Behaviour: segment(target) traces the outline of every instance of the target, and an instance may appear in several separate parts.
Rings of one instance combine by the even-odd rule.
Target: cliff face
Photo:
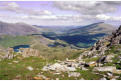
[[[94,46],[90,48],[92,49],[88,50],[90,51],[86,51],[80,55],[79,60],[84,56],[90,57],[95,56],[100,56],[104,55],[106,50],[108,50],[111,46],[121,44],[121,25],[116,31],[112,33],[112,35],[107,36],[101,39],[97,42],[96,42]]]

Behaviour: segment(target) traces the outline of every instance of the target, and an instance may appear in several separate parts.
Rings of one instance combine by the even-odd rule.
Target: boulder
[[[70,71],[76,71],[76,68],[74,67],[67,67],[66,65],[62,65],[58,63],[55,63],[55,64],[48,66],[44,66],[42,70],[45,71],[51,70],[59,72],[63,71],[61,72]]]
[[[44,66],[42,69],[42,71],[48,71],[49,70],[49,66]]]
[[[68,72],[68,77],[79,77],[80,75],[80,73],[76,72],[70,72],[69,74]]]
[[[97,63],[104,63],[107,57],[108,56],[103,56],[97,60]]]
[[[36,76],[32,78],[35,80],[49,80],[51,79],[46,77],[46,76],[39,74]]]
[[[112,62],[112,58],[115,56],[111,54],[112,55],[107,55],[105,62]]]
[[[19,50],[23,51],[21,53],[23,57],[24,57],[37,56],[39,56],[39,51],[35,49],[29,48],[22,48]]]
[[[91,67],[96,66],[98,64],[94,61],[90,62],[87,64]]]
[[[102,67],[94,67],[93,71],[104,71],[115,72],[116,71],[116,67],[112,66],[106,66]]]
[[[89,69],[86,69],[88,68],[82,67],[81,70],[85,70],[85,71]]]
[[[104,78],[99,79],[102,80],[107,80],[107,79],[103,77]]]
[[[30,66],[27,67],[27,68],[29,71],[33,71],[33,68]]]
[[[20,61],[13,61],[14,63],[18,63]]]

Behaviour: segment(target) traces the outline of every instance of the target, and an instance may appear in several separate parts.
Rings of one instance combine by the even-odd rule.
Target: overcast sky
[[[83,1],[71,1],[73,2],[67,1],[31,1],[8,1],[10,2],[4,1],[0,1],[0,21],[10,22],[11,23],[19,22],[23,22],[34,25],[64,25],[68,26],[73,25],[86,25],[92,23],[104,21],[104,22],[115,25],[120,25],[121,23],[121,1],[119,2],[118,0],[117,2],[115,1],[101,2],[103,1],[98,2],[94,1],[86,2],[88,1],[81,2]]]

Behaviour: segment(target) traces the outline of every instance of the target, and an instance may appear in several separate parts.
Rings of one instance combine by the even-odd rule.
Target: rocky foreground
[[[121,42],[121,27],[120,25],[119,29],[118,29],[109,36],[103,38],[96,43],[95,44],[95,45],[88,50],[81,54],[78,59],[72,60],[67,59],[64,61],[58,61],[57,63],[53,64],[49,64],[43,67],[42,71],[47,71],[45,72],[52,71],[53,71],[54,74],[61,74],[62,72],[66,72],[68,73],[68,77],[79,77],[81,76],[80,72],[77,72],[77,70],[81,70],[82,72],[82,70],[86,71],[90,70],[95,74],[99,74],[103,76],[99,79],[102,80],[112,80],[121,79],[121,75],[120,77],[121,71],[121,44],[120,46]],[[105,74],[101,74],[100,72],[104,73]]]

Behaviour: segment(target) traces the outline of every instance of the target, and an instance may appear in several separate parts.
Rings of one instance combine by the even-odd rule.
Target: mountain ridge
[[[39,29],[38,31],[34,26],[29,25],[25,23],[8,23],[0,21],[0,35],[26,35],[35,33],[39,33]]]
[[[104,55],[106,50],[108,50],[111,46],[115,45],[113,46],[118,45],[120,45],[121,43],[121,25],[118,29],[111,33],[113,34],[106,36],[99,40],[94,44],[95,45],[91,47],[89,51],[85,51],[82,55],[80,55],[79,59],[83,58],[81,57],[84,56],[91,56],[91,57],[95,55],[96,56],[100,56]]]
[[[116,28],[109,24],[107,24],[103,22],[97,22],[99,23],[95,23],[84,26],[74,29],[68,31],[68,34],[74,34],[72,33],[79,34],[94,34],[101,33],[112,34],[110,33],[116,29]]]

